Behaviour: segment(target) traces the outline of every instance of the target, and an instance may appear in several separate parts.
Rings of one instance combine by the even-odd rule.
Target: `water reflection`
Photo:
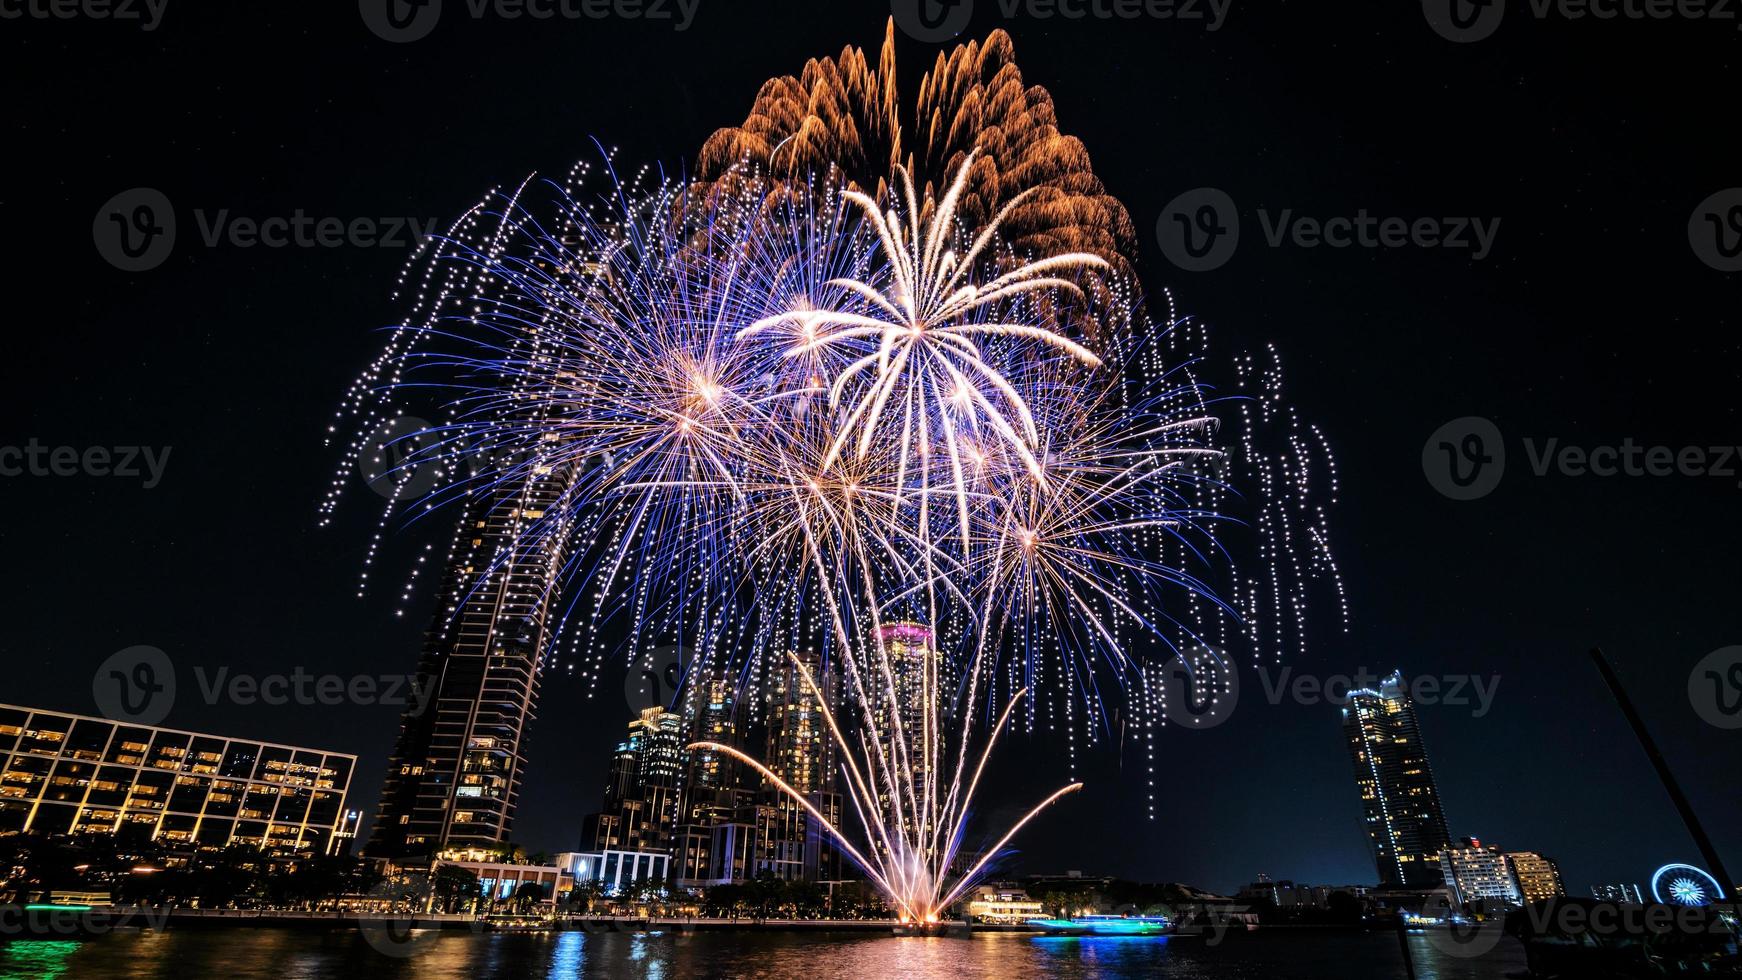
[[[67,940],[45,940],[39,941],[23,940],[11,942],[0,942],[0,980],[50,980],[67,974],[69,958],[82,946],[79,942]]]
[[[87,980],[184,980],[208,976],[255,980],[336,980],[361,976],[374,980],[457,980],[461,978],[604,977],[649,980],[750,976],[784,980],[863,980],[885,977],[938,977],[950,980],[1044,976],[1071,978],[1165,978],[1171,980],[1260,977],[1286,980],[1334,976],[1348,980],[1391,980],[1404,974],[1396,936],[1301,931],[1236,937],[1221,943],[1148,937],[1048,937],[980,933],[968,938],[907,938],[880,933],[724,932],[678,929],[656,933],[576,932],[518,935],[442,934],[408,948],[412,955],[385,956],[355,931],[227,930],[117,934],[90,941],[0,944],[0,980],[47,980],[64,976]],[[1425,980],[1494,980],[1522,967],[1522,951],[1511,941],[1479,959],[1451,959],[1420,937],[1411,937],[1418,975]]]

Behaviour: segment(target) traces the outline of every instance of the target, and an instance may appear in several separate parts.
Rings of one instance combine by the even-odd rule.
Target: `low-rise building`
[[[273,854],[298,855],[333,853],[355,833],[344,804],[357,757],[344,753],[113,721],[109,719],[0,703],[0,834],[115,834],[134,827],[158,841],[190,850],[245,845]]]
[[[1534,852],[1511,852],[1506,855],[1523,901],[1529,903],[1564,896],[1565,892],[1557,866],[1554,861]]]
[[[1520,905],[1521,895],[1506,855],[1493,845],[1484,845],[1479,839],[1467,838],[1450,845],[1441,852],[1440,861],[1444,880],[1456,903],[1463,906],[1475,906],[1487,903],[1506,905]]]
[[[666,852],[607,850],[590,852],[565,852],[557,856],[556,863],[576,884],[589,881],[597,884],[602,894],[609,896],[621,896],[636,883],[646,881],[664,882],[672,878],[672,855]]]

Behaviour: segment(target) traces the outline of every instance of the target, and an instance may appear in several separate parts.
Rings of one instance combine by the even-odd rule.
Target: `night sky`
[[[1143,279],[1213,326],[1219,352],[1276,344],[1295,406],[1330,435],[1343,476],[1334,539],[1353,614],[1347,633],[1325,605],[1295,672],[1476,675],[1499,687],[1491,708],[1423,706],[1420,719],[1452,832],[1556,857],[1573,893],[1601,881],[1643,882],[1663,862],[1703,863],[1585,654],[1594,643],[1608,649],[1734,873],[1742,864],[1742,731],[1705,724],[1689,702],[1689,672],[1704,655],[1742,641],[1742,460],[1728,476],[1534,476],[1523,443],[1727,447],[1742,443],[1739,275],[1710,268],[1689,245],[1689,217],[1709,194],[1741,184],[1736,106],[1737,22],[1539,19],[1517,1],[1493,38],[1457,45],[1433,33],[1416,2],[1345,11],[1318,4],[1235,3],[1219,31],[1186,21],[1005,18],[995,0],[980,0],[965,37],[1007,28],[1026,79],[1053,92],[1063,130],[1080,138],[1141,231]],[[473,20],[456,0],[428,39],[392,45],[370,33],[353,2],[252,4],[171,0],[160,25],[30,18],[0,21],[8,91],[0,202],[6,293],[0,446],[171,447],[159,486],[122,478],[4,476],[3,701],[92,713],[91,673],[117,649],[145,643],[170,653],[183,689],[165,725],[351,751],[363,757],[353,802],[371,811],[398,720],[394,707],[282,708],[202,702],[194,669],[382,675],[412,671],[431,598],[395,618],[396,571],[425,537],[397,535],[382,593],[354,598],[377,507],[365,490],[324,530],[315,513],[338,459],[321,441],[342,392],[380,345],[404,248],[207,248],[196,215],[451,218],[492,186],[563,169],[599,139],[633,161],[679,166],[715,128],[740,122],[762,80],[883,36],[887,4],[701,0],[689,30],[649,19]],[[1232,720],[1208,732],[1166,731],[1155,821],[1145,822],[1143,761],[1105,751],[1079,766],[1089,786],[1023,834],[1016,871],[1080,870],[1232,890],[1259,873],[1324,884],[1374,881],[1336,706],[1268,703],[1251,672]],[[575,848],[582,814],[598,806],[610,744],[629,716],[615,678],[590,691],[558,672],[547,680],[516,837],[535,850]],[[1257,213],[1501,219],[1491,254],[1477,261],[1468,248],[1270,248]],[[1155,222],[1176,194],[1207,185],[1225,190],[1243,212],[1239,252],[1214,272],[1176,270],[1156,245]],[[1436,428],[1466,415],[1491,418],[1507,439],[1507,477],[1480,501],[1448,500],[1423,476],[1422,447]],[[154,187],[175,205],[180,238],[161,267],[132,274],[108,264],[93,243],[93,218],[111,196]],[[988,798],[1012,810],[1066,779],[1058,746],[1018,739],[1004,749]],[[904,102],[941,46],[900,37]]]

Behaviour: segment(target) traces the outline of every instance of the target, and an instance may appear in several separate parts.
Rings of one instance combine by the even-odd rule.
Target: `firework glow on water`
[[[676,645],[686,679],[726,675],[748,689],[791,669],[822,706],[848,813],[834,820],[766,763],[730,743],[701,740],[688,749],[734,757],[810,812],[908,921],[936,921],[981,877],[1026,822],[1082,784],[1068,780],[964,857],[970,817],[994,746],[1023,735],[1139,754],[1149,770],[1152,815],[1158,734],[1169,714],[1162,666],[1175,659],[1212,677],[1236,654],[1269,662],[1305,643],[1309,592],[1322,583],[1344,615],[1327,533],[1336,476],[1324,439],[1283,401],[1274,351],[1214,367],[1204,326],[1174,315],[1171,295],[1145,297],[1135,276],[1129,217],[1093,176],[1080,142],[1058,134],[1045,90],[1024,85],[1004,34],[941,56],[921,87],[918,143],[903,143],[890,35],[876,71],[856,48],[765,86],[748,121],[709,140],[692,175],[618,174],[614,154],[487,196],[408,265],[398,292],[408,312],[343,402],[331,436],[343,456],[324,515],[383,451],[381,432],[397,431],[390,492],[362,579],[377,577],[381,548],[403,523],[491,513],[510,523],[512,544],[474,555],[480,540],[462,525],[445,560],[477,585],[530,564],[534,604],[554,611],[534,658],[596,682],[606,665]],[[826,120],[812,114],[824,90],[844,109]],[[840,677],[841,697],[824,698],[819,666]],[[438,555],[417,556],[401,600]]]

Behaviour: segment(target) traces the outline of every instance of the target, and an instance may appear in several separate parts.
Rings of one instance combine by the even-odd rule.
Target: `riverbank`
[[[480,933],[581,931],[588,932],[632,932],[765,931],[894,933],[900,925],[894,919],[789,919],[750,917],[718,918],[684,916],[503,916],[481,917],[468,914],[429,913],[363,914],[347,911],[270,911],[152,907],[11,906],[0,909],[0,937],[36,938],[89,935],[141,929],[358,929],[403,932],[429,930]],[[1036,932],[1025,925],[973,925],[972,932]]]

